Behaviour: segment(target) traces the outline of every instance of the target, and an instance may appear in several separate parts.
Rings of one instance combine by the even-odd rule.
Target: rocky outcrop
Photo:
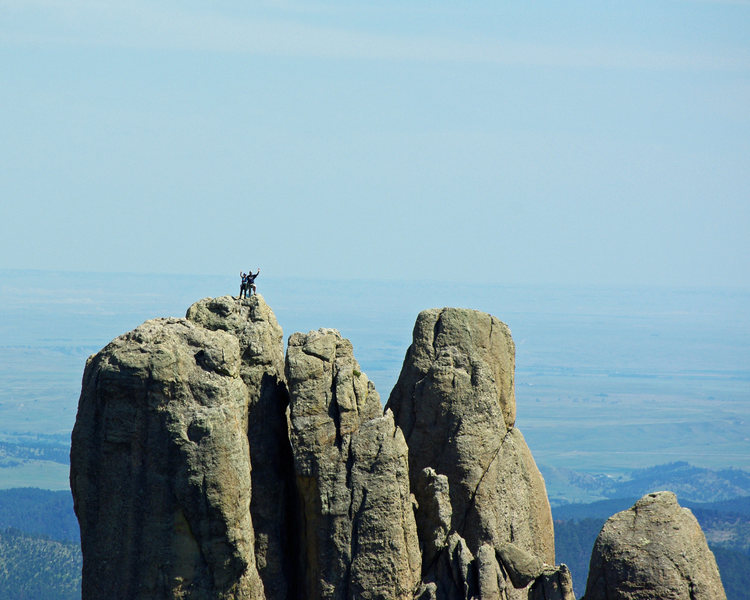
[[[670,492],[658,492],[645,495],[629,509],[612,516],[605,524],[596,540],[592,554],[585,596],[585,600],[644,600],[656,598],[675,600],[726,600],[716,563],[699,524],[689,509],[680,507],[674,494]]]
[[[249,511],[251,492],[246,389],[240,377],[240,349],[236,338],[226,333],[209,331],[182,319],[156,319],[116,339],[87,362],[71,450],[71,486],[80,527],[83,558],[83,599],[141,599],[166,598],[263,599],[263,587],[255,566],[254,534]]]
[[[531,600],[575,600],[570,572],[564,564],[554,567],[542,564],[537,558],[507,543],[500,551],[484,543],[474,557],[462,537],[454,532],[447,537],[445,547],[436,557],[415,596],[416,600],[509,600],[513,598],[521,598]]]
[[[288,396],[284,380],[283,334],[275,316],[262,297],[257,294],[239,301],[230,296],[204,299],[192,305],[187,312],[187,319],[209,330],[229,332],[238,340],[241,358],[239,370],[247,391],[248,415],[248,433],[250,457],[253,466],[251,514],[255,532],[255,548],[257,567],[264,584],[267,600],[282,600],[300,597],[301,590],[297,588],[301,561],[296,534],[300,527],[296,502],[293,461],[288,433],[287,418]]]
[[[281,329],[262,296],[208,298],[191,305],[185,319],[155,319],[118,338],[87,362],[71,449],[71,487],[81,528],[84,600],[112,599],[377,600],[574,600],[570,574],[565,565],[555,566],[552,521],[543,481],[520,431],[515,427],[514,348],[508,327],[490,315],[463,309],[428,310],[419,315],[399,380],[383,412],[378,394],[355,360],[351,343],[331,328],[290,336],[285,358]],[[695,519],[667,492],[645,496],[633,508],[610,519],[596,542],[586,598],[590,600],[661,598],[698,600],[724,598],[715,564]]]
[[[305,335],[295,334],[289,338],[286,371],[290,395],[291,438],[304,519],[303,543],[306,559],[306,598],[347,599],[410,599],[419,581],[421,563],[408,479],[407,450],[402,433],[395,426],[391,412],[382,415],[379,395],[354,358],[351,343],[334,330],[322,329]]]
[[[423,489],[424,469],[431,469],[446,480],[451,504],[449,529],[461,537],[470,552],[476,555],[485,544],[497,551],[510,542],[544,564],[554,565],[554,539],[551,514],[543,480],[520,431],[515,427],[514,366],[514,346],[508,327],[491,315],[471,310],[447,308],[423,311],[418,317],[400,376],[387,404],[404,433],[409,450],[409,463],[412,489]],[[427,558],[435,554],[435,511],[427,501],[420,500],[417,521],[423,546],[428,549]],[[431,564],[425,560],[424,571],[427,578],[438,576],[429,574]],[[491,581],[493,576],[480,573],[480,579]]]

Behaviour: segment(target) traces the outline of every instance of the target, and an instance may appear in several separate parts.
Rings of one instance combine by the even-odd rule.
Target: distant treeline
[[[80,540],[80,532],[77,520],[73,509],[73,499],[70,491],[53,491],[34,488],[18,488],[6,490],[0,490],[0,529],[12,528],[29,535],[78,544]]]
[[[78,523],[74,514],[72,497],[69,491],[53,491],[30,488],[0,490],[0,600],[20,599],[33,600],[80,598],[80,576],[81,564]],[[693,511],[704,530],[717,560],[728,600],[750,600],[750,590],[746,585],[746,575],[750,570],[750,496],[703,504],[681,502]],[[591,551],[597,535],[608,517],[631,506],[637,497],[601,501],[589,504],[576,504],[554,507],[556,559],[569,566],[573,574],[575,594],[579,597],[584,593]]]
[[[66,543],[28,535],[15,529],[0,529],[0,600],[79,600],[81,596],[81,575],[82,561],[80,547],[77,543]]]

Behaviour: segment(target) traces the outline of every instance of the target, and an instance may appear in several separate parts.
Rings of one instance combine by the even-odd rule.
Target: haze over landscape
[[[426,307],[448,305],[474,307],[498,316],[510,325],[516,344],[518,417],[538,462],[556,467],[617,475],[634,468],[682,460],[707,468],[750,467],[748,384],[750,380],[750,319],[745,311],[750,293],[741,291],[599,287],[521,286],[455,284],[447,291],[441,283],[376,281],[364,282],[321,281],[268,278],[257,280],[258,287],[277,315],[286,334],[331,326],[353,341],[358,358],[385,401],[398,376],[417,313]],[[67,445],[74,418],[84,361],[113,338],[155,316],[182,316],[193,299],[237,293],[235,277],[108,275],[30,271],[3,271],[0,298],[2,302],[2,376],[5,384],[0,392],[1,435],[54,434]],[[67,488],[67,467],[60,465],[49,487]],[[40,485],[51,476],[45,469]]]
[[[257,288],[276,315],[285,334],[332,326],[353,342],[355,356],[385,402],[398,377],[418,311],[452,305],[486,311],[508,324],[515,340],[518,423],[544,476],[559,531],[582,541],[579,578],[605,514],[591,504],[586,513],[558,512],[571,503],[615,502],[621,511],[647,491],[672,485],[681,503],[739,502],[731,508],[702,504],[694,509],[724,570],[750,566],[750,184],[750,3],[742,0],[677,0],[517,5],[310,2],[104,2],[41,0],[0,0],[0,353],[0,548],[22,547],[29,534],[65,544],[62,555],[80,557],[77,536],[49,524],[25,530],[21,526],[49,497],[27,495],[27,516],[12,517],[18,487],[60,491],[60,524],[71,518],[68,453],[85,360],[115,337],[154,317],[181,316],[199,298],[239,293],[239,271],[261,269]],[[52,597],[80,597],[80,580],[70,578],[53,585]],[[729,600],[746,597],[727,586]]]

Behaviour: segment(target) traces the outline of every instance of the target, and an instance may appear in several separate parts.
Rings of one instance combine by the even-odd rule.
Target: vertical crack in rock
[[[335,429],[335,444],[340,451],[342,447],[341,416],[341,409],[339,405],[336,390],[336,375],[331,380],[331,390],[330,388],[331,400],[329,406],[329,415],[333,421]]]
[[[349,493],[349,498],[348,515],[351,521],[354,517],[354,486],[352,482],[353,473],[354,457],[352,451],[351,445],[348,445],[347,449],[346,464],[346,475],[345,486]]]
[[[286,414],[289,401],[284,376],[283,334],[275,316],[262,297],[257,294],[239,301],[231,297],[207,298],[193,304],[187,311],[187,319],[209,330],[228,332],[238,340],[241,356],[240,375],[247,388],[248,422],[247,432],[252,470],[251,474],[253,493],[250,508],[256,536],[255,550],[259,572],[264,584],[267,600],[284,600],[301,598],[299,549],[301,544],[299,536],[301,512],[297,504],[293,459],[291,452]]]
[[[429,467],[448,477],[453,515],[452,527],[465,539],[473,554],[485,543],[493,546],[510,541],[513,530],[515,541],[550,564],[554,564],[554,540],[551,515],[543,480],[519,431],[515,426],[515,401],[513,389],[514,346],[507,326],[485,313],[463,309],[445,308],[424,311],[417,317],[412,344],[409,348],[397,383],[387,403],[399,427],[407,433],[411,487],[415,490],[421,470]]]
[[[401,434],[396,430],[391,413],[382,416],[379,397],[353,356],[352,345],[335,330],[322,329],[306,334],[295,333],[289,339],[286,363],[286,377],[289,385],[291,438],[298,481],[305,479],[307,484],[299,487],[306,516],[307,555],[316,557],[315,562],[308,559],[305,598],[355,598],[410,599],[419,578],[420,567],[418,542],[408,485],[408,450]]]
[[[435,320],[432,330],[431,345],[432,349],[432,353],[431,357],[433,360],[437,357],[439,353],[438,340],[441,324],[442,312],[440,312]]]

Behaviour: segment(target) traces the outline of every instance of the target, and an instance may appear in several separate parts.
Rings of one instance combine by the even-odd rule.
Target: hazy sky
[[[456,280],[490,282],[667,284],[750,286],[750,3],[741,1],[439,2],[328,2],[0,0],[0,267],[105,271],[223,273],[259,267],[274,276]]]

